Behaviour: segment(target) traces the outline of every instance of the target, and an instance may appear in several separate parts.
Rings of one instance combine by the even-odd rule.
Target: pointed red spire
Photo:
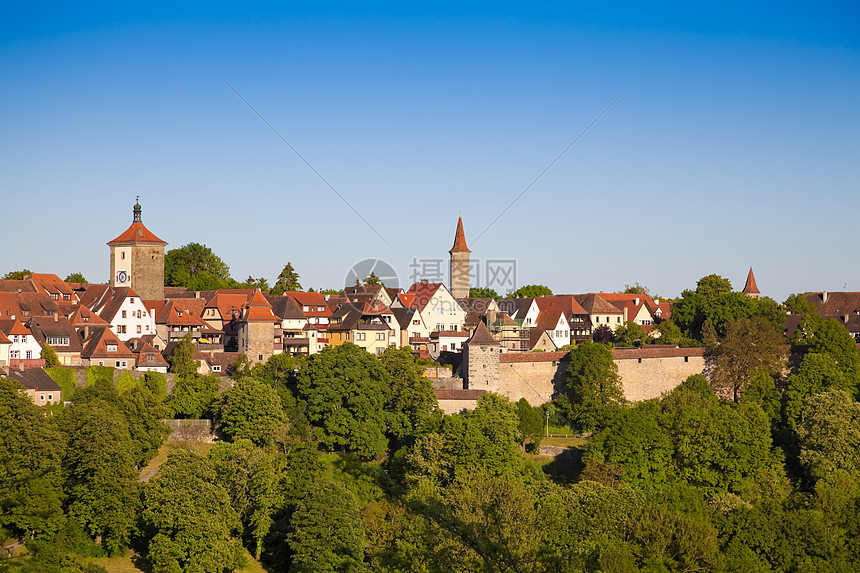
[[[759,295],[760,292],[757,286],[753,271],[751,266],[750,268],[743,291],[741,291],[745,294],[750,295]]]
[[[453,246],[448,253],[459,252],[471,252],[468,248],[466,244],[465,236],[463,226],[462,218],[460,215],[458,222]]]

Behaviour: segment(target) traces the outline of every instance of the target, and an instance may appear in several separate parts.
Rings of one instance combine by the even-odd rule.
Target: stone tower
[[[133,221],[130,227],[118,237],[106,244],[110,247],[110,287],[131,287],[143,300],[162,300],[164,296],[164,251],[167,243],[156,236],[143,225],[141,218],[141,207],[137,201],[133,209]]]
[[[756,284],[756,281],[753,273],[752,266],[750,268],[743,291],[742,290],[743,294],[756,299],[760,298],[760,292]]]
[[[471,338],[465,343],[464,347],[461,370],[465,378],[465,388],[472,390],[485,390],[499,393],[500,385],[500,344],[490,333],[483,322],[479,322]]]
[[[249,298],[243,309],[241,318],[238,322],[238,351],[245,354],[251,364],[263,363],[267,362],[274,352],[274,327],[276,320],[269,303],[258,288]]]
[[[462,217],[459,218],[453,247],[449,250],[450,258],[450,289],[452,296],[456,299],[469,297],[470,283],[469,271],[470,263],[470,251],[466,244],[463,226]]]

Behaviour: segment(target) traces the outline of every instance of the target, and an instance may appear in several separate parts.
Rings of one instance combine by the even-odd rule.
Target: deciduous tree
[[[770,375],[776,375],[785,368],[787,359],[787,350],[784,337],[762,318],[732,320],[726,325],[725,332],[716,346],[706,350],[706,370],[711,383],[718,391],[731,396],[737,403],[743,391],[755,371],[762,371]]]
[[[6,273],[1,279],[8,280],[23,280],[33,272],[28,269],[24,269],[19,271],[11,271]]]
[[[469,298],[488,298],[499,299],[500,295],[493,289],[488,287],[471,287],[469,291]]]
[[[216,417],[224,434],[231,440],[246,439],[263,448],[272,445],[279,436],[283,434],[287,421],[278,394],[274,388],[248,375],[239,379],[230,390],[220,396],[213,407]]]
[[[213,290],[225,287],[230,280],[229,268],[209,247],[196,243],[189,243],[181,247],[169,250],[165,255],[164,263],[165,271],[165,285],[185,287],[191,290]]]
[[[524,285],[509,295],[514,298],[529,298],[545,296],[551,296],[553,293],[549,288],[543,285]]]
[[[572,421],[583,431],[589,432],[603,427],[617,414],[622,404],[626,403],[617,370],[617,366],[613,361],[611,353],[604,345],[586,341],[570,351],[570,359],[566,382],[567,395],[570,401]]]
[[[87,284],[88,282],[82,273],[78,272],[74,272],[67,275],[63,282],[72,283],[80,283]]]
[[[813,477],[820,478],[837,470],[845,470],[860,480],[860,403],[854,401],[848,393],[842,390],[832,389],[810,397],[807,401],[800,418],[797,429],[801,449],[800,456],[801,462]]]

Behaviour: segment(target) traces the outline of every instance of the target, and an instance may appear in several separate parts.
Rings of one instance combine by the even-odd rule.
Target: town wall
[[[513,401],[517,401],[521,398],[525,398],[532,406],[538,406],[551,400],[559,393],[564,391],[564,382],[568,366],[567,352],[542,352],[540,353],[504,353],[499,356],[499,393],[508,397]]]
[[[637,402],[659,397],[675,388],[691,375],[703,373],[704,365],[703,348],[641,348],[613,350],[613,358],[617,366],[626,398],[633,402]]]
[[[462,413],[467,410],[474,410],[477,406],[478,399],[487,392],[483,390],[467,390],[461,389],[449,390],[437,389],[435,392],[438,400],[439,408],[447,415]]]

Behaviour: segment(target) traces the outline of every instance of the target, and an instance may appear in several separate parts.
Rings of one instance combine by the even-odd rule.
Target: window
[[[416,319],[412,321],[413,326],[414,325],[420,325],[420,320]]]
[[[51,293],[50,296],[51,299],[54,300],[58,300],[59,297],[57,293]]]
[[[453,331],[457,331],[458,329],[458,325],[456,324],[451,324],[450,326],[450,330]]]
[[[125,325],[119,325],[117,331],[119,333],[126,333],[127,331],[127,326]]]
[[[319,307],[316,309],[320,312],[323,312],[324,311],[324,307]]]
[[[19,342],[19,338],[18,335],[13,335],[13,341],[14,343],[18,343]]]
[[[66,301],[70,301],[71,297],[71,295],[66,293],[67,294],[63,294],[63,300]]]
[[[53,400],[53,396],[52,394],[48,394],[48,400],[51,401]]]
[[[600,321],[600,320],[599,316],[595,316],[595,323],[599,323]]]
[[[120,361],[116,361],[115,363],[115,367],[120,367]]]
[[[106,346],[106,350],[109,352],[116,352],[117,350],[117,345],[115,344],[107,344]]]
[[[133,304],[135,303],[135,299],[134,297],[130,297],[129,300],[130,303]]]
[[[142,312],[143,311],[139,310],[137,312],[137,318],[142,318]]]
[[[70,337],[51,336],[46,339],[47,343],[52,346],[68,346],[70,343]]]
[[[25,358],[29,360],[30,359],[32,359],[32,351],[27,349]]]
[[[102,361],[98,361],[98,365],[100,366],[104,366],[104,362]]]
[[[261,361],[263,360],[263,355],[261,354],[262,355],[258,355],[258,360]]]
[[[137,325],[136,328],[136,332],[138,333],[142,333],[142,329],[141,325]]]
[[[620,323],[621,321],[621,317],[617,317],[617,323]]]
[[[305,305],[303,307],[303,311],[305,312],[309,312],[310,309],[309,306]]]
[[[42,394],[40,396],[40,401],[45,401],[45,396],[46,395]]]
[[[126,310],[122,310],[122,318],[127,318],[127,312]]]
[[[362,341],[366,340],[366,334],[361,332],[357,333],[356,334],[356,341]]]
[[[641,365],[642,361],[642,358],[638,358],[637,360],[639,364],[640,363]]]
[[[154,363],[154,355],[151,355],[151,354],[147,356],[147,362],[152,363]]]
[[[126,257],[126,253],[123,251],[121,251],[120,253],[120,257],[123,261]]]
[[[345,340],[349,341],[350,339],[350,332],[346,332],[345,335]]]
[[[182,317],[182,311],[178,311],[178,317]]]
[[[684,359],[685,362],[689,362],[689,357],[687,356],[685,356]]]
[[[123,368],[127,367],[127,361],[122,361],[121,365]]]
[[[443,331],[444,329],[444,324],[440,323],[436,323],[435,328],[436,331]]]
[[[10,359],[16,359],[20,358],[20,351],[16,350],[14,350],[10,352]]]
[[[557,338],[561,338],[562,336],[562,330],[558,329],[555,332],[555,337]]]
[[[212,370],[214,372],[220,372],[221,370],[221,366],[219,365],[213,365]]]
[[[384,341],[385,339],[385,333],[383,332],[378,332],[380,333],[376,333],[376,340],[379,341]]]

